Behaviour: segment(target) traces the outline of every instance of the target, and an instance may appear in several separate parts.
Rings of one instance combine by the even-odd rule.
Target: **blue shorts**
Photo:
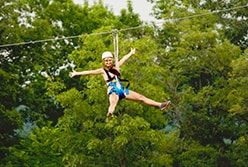
[[[129,94],[129,91],[126,87],[125,89],[122,85],[119,89],[116,85],[116,82],[111,82],[107,85],[109,86],[113,86],[113,88],[111,88],[108,94],[108,96],[115,92],[119,97],[119,101],[120,100],[126,97],[125,95],[126,94],[124,93]]]

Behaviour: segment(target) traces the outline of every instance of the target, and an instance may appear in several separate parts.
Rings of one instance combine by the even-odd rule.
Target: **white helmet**
[[[113,58],[113,56],[111,52],[107,51],[105,51],[102,55],[102,59],[108,58],[109,57]]]

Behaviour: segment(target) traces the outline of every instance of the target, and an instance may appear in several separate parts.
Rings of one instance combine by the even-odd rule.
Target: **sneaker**
[[[160,107],[160,110],[164,110],[165,109],[170,105],[171,101],[167,101],[163,103],[162,103]]]
[[[112,119],[114,117],[113,113],[107,113],[107,117],[110,119]]]

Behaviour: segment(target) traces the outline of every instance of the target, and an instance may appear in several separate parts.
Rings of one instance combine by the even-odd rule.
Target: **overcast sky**
[[[141,19],[141,20],[146,21],[155,21],[155,18],[149,15],[152,11],[152,7],[151,3],[150,3],[145,0],[132,0],[132,4],[134,13],[138,13]],[[111,8],[112,8],[115,14],[118,15],[120,14],[120,10],[124,8],[126,9],[127,8],[127,4],[126,0],[103,0],[103,3],[107,5]],[[84,0],[75,0],[73,1],[77,4],[83,4]],[[88,1],[90,5],[93,4],[94,1],[99,1],[97,0],[88,0]]]

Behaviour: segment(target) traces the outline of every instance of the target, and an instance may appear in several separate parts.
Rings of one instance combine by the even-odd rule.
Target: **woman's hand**
[[[69,77],[71,77],[71,78],[75,76],[76,75],[76,71],[73,70],[73,71],[69,73]]]
[[[128,58],[134,54],[135,54],[136,50],[135,48],[131,48],[131,51],[126,55],[119,61],[119,66],[121,66]]]
[[[135,54],[136,50],[135,48],[131,48],[130,54],[132,55]]]

